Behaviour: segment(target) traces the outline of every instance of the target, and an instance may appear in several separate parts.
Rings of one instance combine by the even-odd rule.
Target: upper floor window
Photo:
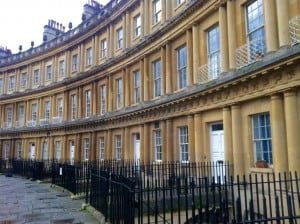
[[[23,123],[25,116],[25,109],[24,105],[20,105],[19,110],[19,121],[22,121]]]
[[[57,107],[58,113],[58,117],[61,118],[63,117],[63,98],[58,98],[57,103],[58,109]]]
[[[73,55],[72,60],[72,71],[74,72],[78,70],[78,55],[76,54],[77,55]]]
[[[101,42],[101,57],[103,58],[107,57],[107,40],[105,39],[104,38]]]
[[[100,160],[104,160],[105,156],[104,158],[105,147],[105,144],[104,137],[100,137],[99,142],[99,158]]]
[[[212,79],[217,78],[220,73],[220,43],[219,30],[219,26],[215,26],[209,30],[207,36],[208,34],[208,57],[209,73],[210,79]]]
[[[272,143],[271,132],[270,117],[269,113],[266,113],[262,114],[254,115],[252,118],[253,137],[254,155],[255,161],[263,160],[269,163],[270,166],[273,162],[272,153]]]
[[[17,148],[16,152],[16,156],[19,161],[22,157],[22,143],[21,142],[17,142],[16,148]]]
[[[135,38],[141,35],[141,17],[142,16],[138,15],[134,17],[134,38]]]
[[[123,88],[122,79],[117,79],[116,82],[116,95],[117,109],[121,108],[123,105]]]
[[[123,48],[123,29],[121,28],[120,27],[117,31],[117,49],[119,49]]]
[[[160,22],[161,18],[161,0],[154,0],[153,3],[153,24],[155,24],[159,22]]]
[[[4,92],[3,91],[3,79],[0,79],[0,93]]]
[[[86,52],[86,63],[87,65],[91,65],[92,63],[92,48],[88,48]]]
[[[45,104],[45,119],[48,121],[50,117],[50,101],[46,101]]]
[[[39,84],[40,80],[40,78],[39,69],[38,69],[34,70],[33,84],[35,85]]]
[[[9,88],[10,90],[14,90],[15,88],[15,76],[11,76],[9,79]]]
[[[61,150],[62,152],[61,147],[61,141],[56,141],[55,144],[56,159],[59,160],[61,159]]]
[[[76,119],[77,105],[77,99],[76,95],[72,95],[71,98],[71,120],[75,120]]]
[[[154,97],[162,96],[161,95],[161,60],[156,60],[153,64],[153,85]]]
[[[21,87],[26,88],[27,86],[27,73],[22,73],[21,78]]]
[[[179,144],[180,160],[183,162],[188,162],[189,160],[189,155],[188,132],[188,127],[180,127],[178,131],[180,132],[178,134]]]
[[[47,80],[52,80],[52,65],[48,65],[46,69],[47,70],[46,79]]]
[[[90,146],[90,141],[87,137],[85,140],[84,138],[84,160],[89,160],[89,156]]]
[[[187,86],[187,50],[185,45],[177,50],[177,65],[178,83],[178,89],[179,89],[183,88]]]
[[[141,94],[141,90],[140,86],[141,88],[140,75],[140,71],[138,70],[134,72],[134,101],[135,103],[139,103],[140,102]]]
[[[59,63],[59,76],[62,77],[65,75],[65,61],[63,60],[62,59]]]
[[[102,116],[105,112],[106,114],[106,85],[102,85],[100,91],[101,96],[100,97],[100,102],[101,100],[100,105],[100,112]]]
[[[116,135],[115,138],[115,146],[116,160],[121,160],[121,154],[122,148],[121,135]]]
[[[263,0],[255,0],[257,1],[253,1],[248,5],[246,7],[246,15],[247,29],[247,33],[248,41],[250,45],[251,53],[250,51],[251,56],[256,57],[257,54],[265,54],[266,50],[265,41],[264,18],[263,5]]]
[[[7,127],[12,127],[12,116],[13,112],[12,108],[7,108],[7,112],[6,110],[7,114],[7,119],[6,117],[7,121],[6,119],[7,123]]]
[[[32,121],[36,121],[37,119],[37,104],[32,104]]]
[[[161,132],[159,129],[158,131],[154,131],[154,144],[155,156],[155,160],[157,161],[161,161],[162,159],[162,145]]]
[[[178,6],[184,3],[185,0],[175,0],[176,2],[176,6]]]
[[[5,156],[4,154],[4,159],[7,160],[10,158],[10,147],[9,143],[5,143],[4,146]]]
[[[91,116],[91,92],[92,91],[89,90],[85,91],[85,107],[86,105],[85,110],[85,117],[87,118]]]

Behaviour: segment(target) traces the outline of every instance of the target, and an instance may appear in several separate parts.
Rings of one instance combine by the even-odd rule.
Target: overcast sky
[[[0,46],[5,47],[12,50],[13,53],[17,53],[20,45],[23,47],[23,51],[29,49],[31,41],[34,41],[36,47],[42,43],[44,25],[48,24],[48,20],[51,19],[63,24],[66,28],[67,31],[69,22],[72,22],[73,28],[81,22],[81,17],[83,10],[83,5],[89,2],[87,0],[0,0]],[[105,5],[110,0],[96,0],[101,4]]]

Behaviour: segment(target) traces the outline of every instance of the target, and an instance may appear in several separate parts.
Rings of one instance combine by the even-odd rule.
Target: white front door
[[[70,161],[71,165],[74,165],[75,157],[75,149],[74,142],[72,141],[70,141]]]
[[[134,159],[136,163],[139,163],[140,159],[140,135],[138,134],[134,134]]]
[[[30,159],[33,159],[31,160],[35,159],[35,144],[33,143],[31,143],[30,148]]]
[[[212,169],[212,173],[215,177],[216,179],[219,175],[220,176],[222,181],[225,174],[225,167],[223,166],[224,162],[224,136],[223,123],[212,123],[210,129],[210,141],[211,159],[212,163],[213,161],[214,166]]]

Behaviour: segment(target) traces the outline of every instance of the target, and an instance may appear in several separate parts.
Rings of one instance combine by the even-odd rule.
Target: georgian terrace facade
[[[222,1],[216,0],[205,1],[185,0],[112,0],[97,13],[62,35],[35,48],[0,59],[0,120],[1,124],[0,143],[2,158],[51,159],[78,161],[102,159],[129,160],[139,160],[147,162],[174,161],[188,162],[197,161],[230,161],[234,166],[234,174],[242,174],[257,170],[254,163],[259,160],[267,160],[269,168],[262,169],[263,172],[300,171],[300,137],[300,70],[299,26],[300,2],[296,0],[257,0],[253,1],[239,0]]]

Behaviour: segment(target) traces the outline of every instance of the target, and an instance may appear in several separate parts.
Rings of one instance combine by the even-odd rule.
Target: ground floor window
[[[265,113],[256,115],[252,116],[253,134],[254,155],[255,162],[263,160],[267,162],[271,165],[273,164],[272,153],[271,130],[270,121],[270,117],[269,113]]]
[[[56,158],[57,160],[61,160],[61,141],[56,141],[55,146],[56,154]]]
[[[17,142],[17,155],[16,155],[18,160],[22,159],[22,143],[21,142]]]
[[[180,127],[179,130],[179,148],[180,158],[181,162],[188,162],[189,160],[189,156],[188,139],[188,127]]]
[[[115,148],[116,156],[116,160],[121,160],[121,148],[122,150],[121,141],[121,136],[119,135],[118,134],[115,138]]]
[[[155,131],[154,134],[154,144],[155,156],[155,160],[157,161],[161,161],[162,159],[162,152],[161,137],[161,131]]]
[[[4,156],[5,160],[8,160],[10,157],[10,147],[9,143],[5,143],[4,147],[5,153],[5,158]]]
[[[99,158],[100,160],[104,160],[104,152],[105,146],[104,137],[100,137],[99,148]]]
[[[90,144],[90,140],[88,139],[84,139],[84,160],[88,160],[89,158],[89,154]]]

